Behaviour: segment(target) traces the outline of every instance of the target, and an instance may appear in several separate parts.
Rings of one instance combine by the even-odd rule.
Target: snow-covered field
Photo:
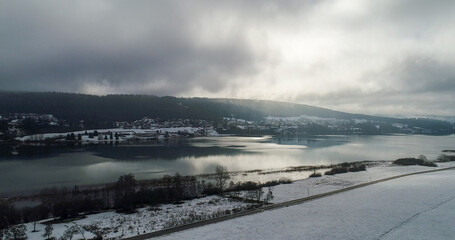
[[[252,205],[250,204],[216,196],[210,196],[202,198],[184,202],[178,205],[168,204],[153,208],[144,208],[138,209],[138,212],[133,214],[120,214],[113,211],[96,214],[87,216],[87,218],[68,223],[54,224],[53,236],[59,239],[63,234],[66,229],[65,225],[70,226],[76,224],[80,226],[96,224],[101,228],[106,228],[105,238],[128,237],[172,227],[178,225],[195,221],[203,220],[224,215],[228,212],[244,210]],[[44,231],[45,224],[37,224],[37,229],[40,232],[31,232],[33,229],[33,223],[26,224],[28,237],[30,240],[37,239],[43,239],[42,235]],[[85,237],[90,238],[94,235],[89,233],[85,233]],[[83,238],[80,234],[75,237],[75,239]]]
[[[161,237],[160,239],[455,239],[455,231],[453,227],[455,219],[455,170],[447,170],[410,176],[376,184],[297,205],[247,216],[180,232]],[[405,173],[393,171],[414,171],[413,167],[378,167],[378,170],[369,169],[367,173],[378,174],[383,171],[390,173],[388,169],[392,169],[392,174]],[[360,175],[365,173],[339,174],[339,180],[346,180],[351,175]]]
[[[240,210],[248,208],[249,204],[217,196],[211,196],[184,202],[179,205],[162,205],[157,208],[140,208],[136,214],[119,214],[112,211],[98,214],[90,215],[87,218],[73,222],[80,226],[94,224],[107,230],[106,238],[134,236],[140,234],[147,233],[191,222],[220,216],[235,209]],[[336,190],[349,186],[398,175],[415,172],[431,170],[436,168],[417,166],[399,166],[393,165],[389,162],[380,162],[363,172],[353,172],[315,178],[309,178],[296,181],[291,184],[284,184],[273,187],[274,203],[278,203]],[[27,226],[29,239],[42,239],[41,235],[45,227],[41,224],[37,224],[38,233],[29,232],[33,229],[33,224],[28,222]],[[236,234],[231,237],[232,232],[224,232],[216,228],[215,235],[207,234],[205,239],[228,238],[237,240]],[[58,238],[62,236],[67,226],[73,225],[73,223],[54,224],[54,236]],[[237,237],[241,239],[255,239],[260,237],[258,229],[248,234],[247,228],[237,227],[245,229],[246,233]],[[432,173],[393,180],[394,183],[422,177],[431,180]],[[313,214],[303,214],[299,216],[313,222],[319,214],[314,215],[314,209],[304,207]],[[275,211],[281,218],[282,228],[287,229],[287,221],[279,209]],[[340,202],[339,209],[332,209],[337,215],[351,206],[344,206]],[[170,235],[170,239],[187,239],[187,234],[193,234],[183,232],[184,235]],[[446,163],[438,163],[439,168],[455,166],[455,161]],[[327,239],[336,239],[326,235],[313,235],[309,239],[318,238]],[[285,235],[284,239],[302,239],[297,231],[295,236]],[[319,219],[322,225],[332,226],[326,215],[326,219]],[[265,227],[271,227],[262,222],[260,218],[250,222],[257,221]],[[321,199],[301,205],[313,204],[326,199]],[[372,198],[371,208],[375,208],[375,202]],[[451,173],[455,176],[455,171],[444,171],[444,173]],[[320,209],[325,214],[329,214],[328,210]],[[352,201],[341,198],[341,202],[347,202]],[[343,194],[344,197],[357,189]],[[387,188],[396,189],[393,184]],[[323,206],[316,206],[312,208],[326,208]],[[264,196],[269,189],[264,188]],[[418,186],[411,181],[409,185]],[[391,191],[391,195],[400,193]],[[384,189],[382,194],[389,194]],[[235,223],[241,220],[230,220]],[[252,224],[249,228],[256,229]],[[86,237],[92,236],[87,232]],[[425,192],[423,187],[420,192]],[[437,173],[435,179],[439,179]],[[371,187],[377,188],[377,184]],[[339,195],[327,198],[335,198]],[[311,216],[311,218],[305,217],[301,216]],[[269,219],[265,216],[264,220]],[[455,195],[455,191],[451,192]]]
[[[324,175],[318,178],[308,178],[296,181],[291,184],[284,184],[273,187],[273,192],[274,198],[273,203],[278,203],[292,200],[336,190],[346,187],[359,184],[394,176],[416,172],[425,171],[455,166],[455,162],[438,163],[438,167],[434,168],[419,166],[400,166],[394,165],[390,162],[382,162],[377,166],[369,168],[365,171],[359,172],[352,172],[328,176]],[[267,193],[267,187],[262,190]]]

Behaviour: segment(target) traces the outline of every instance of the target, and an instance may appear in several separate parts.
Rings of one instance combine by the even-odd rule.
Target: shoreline
[[[116,213],[111,211],[88,215],[84,219],[72,221],[72,223],[81,225],[94,223],[114,229],[118,227],[124,230],[120,232],[112,232],[106,233],[106,237],[119,237],[124,238],[137,236],[139,232],[145,236],[154,235],[154,232],[171,231],[175,227],[179,228],[179,226],[193,223],[184,221],[176,223],[173,216],[178,213],[182,214],[183,219],[190,215],[194,206],[198,206],[202,212],[209,211],[216,214],[209,218],[208,221],[215,221],[219,218],[234,216],[232,213],[224,215],[213,208],[211,202],[224,201],[215,209],[223,209],[228,210],[232,204],[239,206],[247,206],[242,203],[229,202],[229,196],[225,194],[224,196],[210,196],[184,201],[178,205],[172,204],[166,204],[158,206],[157,211],[147,207],[139,209],[137,213],[127,214]],[[282,184],[273,187],[274,198],[271,205],[265,206],[286,206],[287,202],[292,203],[301,201],[298,199],[310,199],[333,192],[345,191],[357,185],[363,185],[383,179],[394,178],[404,175],[412,175],[428,171],[438,171],[444,168],[455,167],[455,162],[441,163],[439,167],[407,166],[399,166],[391,164],[391,162],[382,162],[383,164],[367,168],[367,171],[357,172],[352,172],[330,176],[325,175],[318,178],[307,178],[293,182],[289,184]],[[59,223],[53,225],[55,229],[55,235],[60,236],[65,229],[64,225],[69,223]],[[40,233],[29,233],[29,239],[41,239]],[[44,229],[46,220],[43,220],[38,223],[38,231]],[[111,225],[112,221],[117,222],[122,221],[122,224],[116,227]],[[33,223],[26,223],[27,229],[31,229]],[[247,213],[249,209],[245,209],[240,214]],[[197,226],[198,221],[208,219],[203,218],[194,222]],[[159,226],[152,223],[156,221],[159,222]],[[265,191],[269,187],[263,187]],[[132,225],[132,229],[127,228]],[[171,225],[167,224],[170,220]],[[256,211],[264,211],[260,209]]]
[[[293,179],[290,181],[295,182],[311,178],[308,176],[314,171],[319,172],[336,167],[344,163],[334,163],[336,164],[318,165],[310,165],[292,166],[280,168],[257,169],[238,171],[229,171],[228,173],[231,179],[236,179],[235,177],[240,175],[243,176],[250,174],[265,175],[270,175],[271,181],[287,178],[279,175],[283,173],[306,173],[300,178]],[[28,193],[17,194],[17,192],[9,192],[1,193],[0,197],[12,200],[13,202],[35,200],[43,196],[41,196],[40,192],[45,189],[50,189],[48,188],[41,188],[36,190],[24,191]],[[66,188],[70,190],[76,186],[81,190],[96,191],[115,186],[116,182],[108,182],[104,183],[83,185],[78,185],[76,184]],[[365,164],[367,168],[377,167],[386,164],[391,164],[394,160],[366,160],[360,161],[347,162],[350,164]],[[199,181],[205,181],[213,179],[216,175],[216,173],[206,173],[202,174],[182,176],[184,178],[190,178],[195,177]],[[142,185],[153,184],[160,181],[163,178],[152,178],[146,179],[136,180],[138,185]]]

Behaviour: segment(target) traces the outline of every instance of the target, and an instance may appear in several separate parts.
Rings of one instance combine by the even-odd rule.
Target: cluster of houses
[[[213,126],[213,124],[207,120],[197,119],[180,119],[164,120],[162,121],[158,118],[152,118],[144,117],[144,118],[130,122],[125,121],[119,122],[115,122],[114,124],[117,128],[132,129],[147,129],[170,128],[194,127],[200,127],[204,128]]]
[[[8,114],[4,114],[0,115],[0,140],[4,136],[8,135],[11,136],[20,136],[24,134],[23,126],[28,124],[26,122],[32,122],[38,126],[49,127],[53,127],[67,124],[64,121],[60,120],[55,117],[51,114],[24,113],[10,113]]]
[[[304,115],[296,117],[267,117],[262,121],[250,121],[234,118],[223,118],[222,124],[215,127],[223,133],[231,131],[232,133],[235,128],[234,134],[240,131],[257,133],[261,132],[281,135],[296,134],[371,134],[397,133],[408,134],[432,134],[433,130],[399,123],[388,123],[363,119],[349,119],[325,118]]]
[[[311,116],[287,117],[267,117],[261,121],[251,121],[232,117],[225,117],[217,121],[211,121],[200,119],[181,119],[161,120],[157,118],[144,118],[129,122],[115,122],[109,125],[114,127],[107,129],[97,129],[65,132],[65,129],[70,129],[64,120],[60,120],[49,114],[19,113],[0,116],[0,141],[4,135],[8,135],[19,141],[26,142],[57,141],[61,142],[104,143],[182,138],[202,136],[219,136],[219,134],[278,134],[282,135],[293,134],[370,134],[393,133],[431,133],[431,130],[412,128],[405,124],[389,124],[361,119],[347,119],[323,118]],[[59,129],[58,133],[50,133],[26,135],[24,129],[26,121],[32,121],[45,129]],[[76,129],[85,129],[82,120]]]
[[[198,120],[182,119],[162,121],[158,119],[148,118],[144,118],[131,122],[114,122],[115,128],[105,129],[96,129],[56,133],[49,133],[26,135],[16,135],[15,140],[22,142],[27,142],[31,143],[36,142],[61,142],[84,143],[115,143],[131,141],[166,140],[203,136],[217,136],[218,134],[212,124],[205,120]]]

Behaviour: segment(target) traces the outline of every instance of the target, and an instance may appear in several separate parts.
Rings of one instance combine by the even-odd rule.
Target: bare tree
[[[137,187],[136,181],[134,175],[130,173],[130,174],[120,176],[116,184],[115,205],[116,210],[121,210],[127,212],[131,212],[136,208],[134,196],[136,191],[136,185]]]
[[[215,176],[216,184],[220,191],[221,193],[224,190],[228,179],[230,178],[227,168],[224,166],[217,166],[215,169]]]
[[[268,193],[266,195],[264,200],[265,204],[269,204],[271,200],[272,201],[274,199],[273,192],[273,187],[269,187],[268,189]]]
[[[46,225],[44,232],[42,236],[46,239],[51,239],[51,235],[52,235],[54,229],[52,225],[51,224],[47,224],[49,225]]]
[[[102,229],[104,228],[99,227],[99,223],[97,222],[98,223],[93,223],[89,225],[84,225],[83,228],[86,231],[91,233],[96,236],[95,237],[94,239],[103,239],[104,235],[106,234],[106,230]]]
[[[72,240],[74,236],[74,235],[81,234],[84,240],[85,239],[86,239],[84,234],[85,232],[85,230],[80,226],[74,223],[72,224],[74,225],[70,226],[65,225],[66,229],[61,239],[66,240]]]
[[[262,197],[264,193],[264,190],[263,192],[262,187],[260,187],[254,191],[254,196],[256,201],[259,202],[260,202]]]
[[[72,240],[73,236],[77,234],[79,232],[76,229],[71,226],[69,226],[65,225],[66,229],[63,234],[63,236],[59,239],[64,240]]]
[[[28,207],[26,207],[22,209],[22,217],[24,222],[33,222],[33,228],[32,232],[37,232],[36,228],[37,222],[41,219],[40,216],[39,207],[32,207],[34,208]]]

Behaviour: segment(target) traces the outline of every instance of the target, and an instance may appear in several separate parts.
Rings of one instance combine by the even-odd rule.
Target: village
[[[146,117],[131,122],[121,121],[99,124],[100,128],[93,129],[87,127],[86,121],[82,120],[76,123],[70,123],[63,119],[59,119],[51,114],[23,113],[15,113],[11,114],[0,115],[0,141],[37,142],[46,142],[97,143],[117,143],[130,141],[163,140],[204,136],[221,136],[234,134],[239,135],[279,135],[286,136],[332,134],[416,134],[433,134],[432,130],[419,127],[414,127],[399,123],[388,123],[359,119],[347,119],[325,118],[304,115],[297,117],[267,117],[262,121],[249,121],[232,116],[223,118],[218,121],[212,121],[201,119],[163,119]]]

